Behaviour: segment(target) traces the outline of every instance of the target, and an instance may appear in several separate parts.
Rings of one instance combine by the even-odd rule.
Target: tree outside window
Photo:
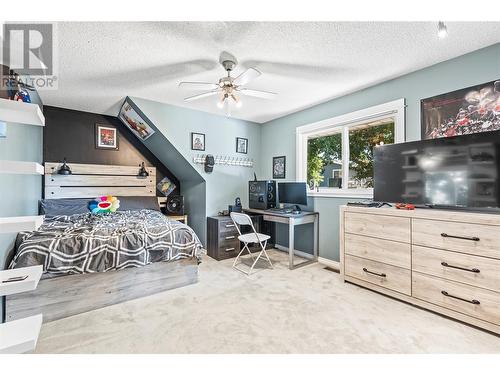
[[[391,118],[370,123],[353,126],[349,128],[347,139],[343,139],[341,127],[338,133],[308,139],[307,160],[307,177],[309,182],[313,181],[315,186],[337,188],[373,188],[373,148],[378,145],[394,143],[394,123]],[[343,143],[349,146],[349,180],[346,187],[342,180],[342,147]]]

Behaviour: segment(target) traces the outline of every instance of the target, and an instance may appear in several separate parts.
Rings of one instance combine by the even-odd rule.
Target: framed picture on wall
[[[432,97],[421,100],[421,135],[422,139],[427,139],[456,136],[488,131],[500,130],[500,80],[497,80],[469,87]]]
[[[236,140],[236,152],[238,153],[242,153],[247,154],[248,150],[248,139],[244,138],[237,137]]]
[[[155,130],[149,125],[145,119],[141,117],[128,101],[128,97],[124,102],[120,110],[119,117],[122,122],[131,130],[133,134],[143,141],[147,140],[151,136],[155,133]]]
[[[192,132],[191,135],[191,150],[201,151],[205,151],[205,134]]]
[[[95,123],[95,145],[96,149],[119,150],[117,129],[115,127],[103,124]]]
[[[278,157],[273,157],[273,178],[276,179],[284,179],[286,176],[286,156],[276,156]]]

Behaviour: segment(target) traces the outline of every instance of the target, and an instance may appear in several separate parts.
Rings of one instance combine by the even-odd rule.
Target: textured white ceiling
[[[447,23],[449,36],[442,40],[438,39],[436,22],[305,22],[298,23],[272,22],[173,22],[151,23],[100,22],[80,23],[58,23],[59,90],[40,92],[45,104],[100,113],[117,115],[119,105],[125,96],[136,96],[185,107],[223,115],[224,111],[216,107],[216,96],[185,104],[183,98],[200,92],[177,88],[179,81],[196,81],[217,82],[225,73],[217,61],[222,50],[229,51],[240,61],[233,75],[252,65],[264,73],[247,87],[276,92],[279,97],[271,101],[244,96],[242,108],[233,110],[231,116],[261,123],[406,73],[500,42],[500,22],[461,22]]]

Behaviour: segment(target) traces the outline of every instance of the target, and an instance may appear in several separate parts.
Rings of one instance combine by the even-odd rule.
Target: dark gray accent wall
[[[170,171],[167,164],[163,163],[116,117],[49,106],[44,106],[44,113],[47,122],[44,128],[43,147],[43,159],[47,162],[61,161],[66,156],[68,163],[80,163],[137,166],[144,160],[146,166],[153,166],[157,168],[157,183],[166,176],[178,187],[170,194],[179,195],[181,191],[180,182],[176,175]],[[95,123],[114,127],[118,129],[119,150],[111,150],[95,149]],[[163,194],[157,190],[157,197]]]
[[[170,170],[176,175],[182,185],[182,195],[184,196],[186,212],[189,216],[189,223],[204,245],[206,242],[206,206],[207,202],[206,191],[206,184],[204,179],[193,167],[162,132],[158,128],[132,99],[128,97],[126,99],[134,109],[148,124],[156,132],[143,142],[144,146],[154,154],[164,165],[168,165]]]

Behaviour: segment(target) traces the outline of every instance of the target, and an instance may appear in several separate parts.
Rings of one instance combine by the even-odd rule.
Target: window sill
[[[367,191],[360,188],[361,191],[357,191],[354,188],[353,191],[345,190],[330,191],[326,190],[314,191],[308,190],[307,193],[308,197],[313,197],[313,198],[317,197],[340,198],[354,198],[369,199],[373,199],[373,191],[371,190]]]

